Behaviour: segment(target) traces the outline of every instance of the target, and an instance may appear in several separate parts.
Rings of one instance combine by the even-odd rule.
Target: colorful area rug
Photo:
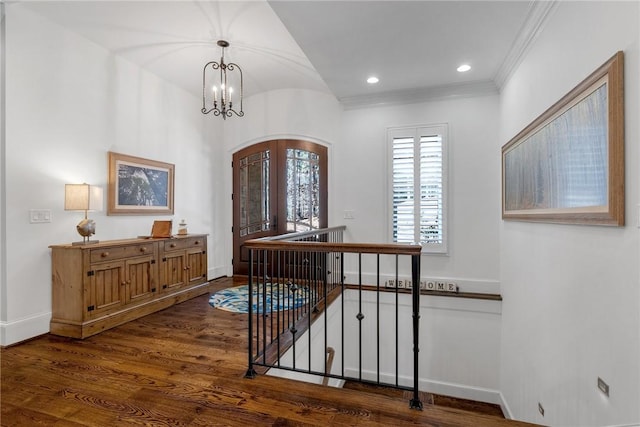
[[[308,302],[309,290],[303,287],[298,287],[296,292],[292,292],[288,285],[280,284],[266,284],[266,311],[263,307],[263,296],[262,291],[258,294],[257,289],[253,288],[253,313],[269,313],[273,311],[281,311],[288,310],[302,306]],[[209,303],[212,307],[227,311],[238,313],[248,313],[248,285],[229,288],[217,292],[210,297]]]

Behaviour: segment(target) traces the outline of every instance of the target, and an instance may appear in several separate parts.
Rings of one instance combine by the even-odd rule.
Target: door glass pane
[[[240,210],[240,236],[244,237],[254,233],[269,230],[270,226],[269,211],[270,204],[269,193],[269,183],[270,155],[269,150],[252,154],[244,158],[240,159],[239,169],[240,185],[239,200]]]
[[[305,150],[295,149],[286,149],[286,205],[287,232],[305,231],[318,228],[320,223],[320,178],[319,155]]]

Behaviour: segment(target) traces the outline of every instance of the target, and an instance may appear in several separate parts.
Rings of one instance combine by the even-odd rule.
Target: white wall
[[[420,103],[366,108],[345,111],[342,118],[343,128],[340,144],[334,150],[334,178],[332,215],[338,222],[346,224],[348,240],[360,242],[391,242],[388,182],[389,161],[386,135],[387,127],[447,123],[449,135],[449,255],[423,255],[422,260],[422,278],[440,278],[457,281],[463,291],[499,293],[499,266],[498,235],[500,212],[500,158],[490,149],[498,138],[498,95],[492,95],[462,99],[437,100]],[[345,210],[354,211],[354,220],[342,220]]]
[[[638,221],[639,99],[639,2],[559,2],[541,34],[501,93],[500,137],[493,146],[493,152],[498,155],[500,147],[619,50],[625,52],[626,178],[626,227],[618,228],[503,222],[501,226],[501,278],[503,299],[501,369],[501,390],[512,415],[517,419],[549,425],[598,426],[640,422],[640,299]],[[606,398],[596,387],[598,376],[610,385],[610,397]],[[545,407],[544,418],[538,413],[538,401]]]
[[[192,96],[85,39],[27,10],[20,4],[6,5],[6,154],[2,164],[6,177],[6,208],[2,215],[8,224],[6,236],[7,257],[2,308],[0,315],[1,345],[7,345],[48,331],[51,314],[51,273],[49,245],[81,240],[74,228],[83,214],[63,211],[64,184],[85,182],[102,186],[106,195],[107,173],[107,152],[112,151],[176,164],[174,223],[183,218],[187,220],[190,232],[210,233],[209,254],[210,278],[224,274],[222,245],[215,244],[220,234],[219,212],[224,205],[216,188],[223,180],[223,171],[218,161],[222,148],[217,142],[222,127],[201,114],[197,97]],[[97,224],[96,238],[100,240],[128,238],[149,233],[155,216],[107,216],[104,211],[90,214]],[[34,208],[52,210],[52,223],[29,224],[28,210]]]
[[[338,142],[342,109],[334,96],[315,91],[291,89],[282,89],[263,92],[244,99],[245,116],[238,120],[230,119],[225,122],[224,133],[224,140],[227,150],[232,153],[251,144],[271,139],[290,137],[297,137],[327,144]]]
[[[5,120],[6,116],[5,88],[6,84],[5,74],[5,61],[6,45],[5,4],[0,2],[0,322],[5,320],[4,314],[7,310],[6,283],[6,237],[6,177],[5,172],[6,132]],[[0,329],[0,343],[4,342],[2,329]]]

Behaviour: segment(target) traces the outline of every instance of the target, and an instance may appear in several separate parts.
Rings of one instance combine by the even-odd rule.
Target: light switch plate
[[[30,223],[51,223],[51,209],[29,209],[29,215]]]

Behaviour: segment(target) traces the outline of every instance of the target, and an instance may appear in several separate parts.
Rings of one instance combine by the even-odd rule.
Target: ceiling
[[[496,91],[536,32],[548,9],[539,6],[550,2],[506,1],[192,1],[48,1],[22,2],[31,10],[81,35],[197,96],[202,94],[202,68],[206,62],[220,59],[220,48],[215,44],[218,39],[228,40],[230,45],[225,54],[225,61],[240,64],[244,74],[245,96],[271,90],[287,88],[308,89],[331,93],[347,106],[391,101],[400,98],[454,94],[471,90]],[[463,63],[471,64],[472,70],[465,73],[456,73],[456,67]],[[366,84],[366,77],[376,75],[381,81],[375,85]]]

